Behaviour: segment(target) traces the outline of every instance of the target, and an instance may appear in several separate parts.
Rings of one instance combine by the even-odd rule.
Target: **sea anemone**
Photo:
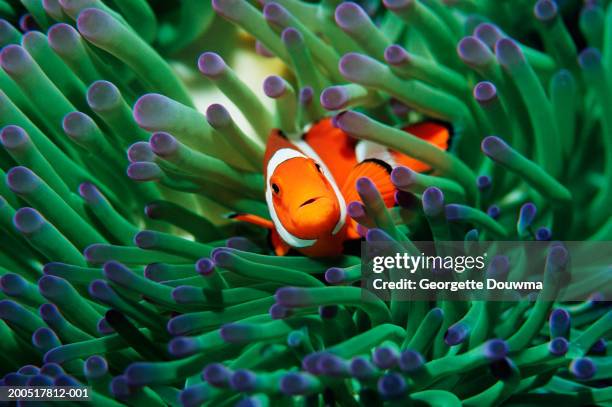
[[[350,203],[348,212],[361,226],[365,242],[385,242],[411,248],[412,241],[612,241],[612,5],[607,1],[478,1],[396,0],[349,2],[284,0],[253,2],[243,0],[183,1],[173,5],[143,0],[0,0],[0,176],[0,289],[0,354],[4,386],[90,386],[91,401],[103,405],[267,406],[272,405],[503,405],[604,405],[612,403],[612,361],[607,343],[612,332],[612,313],[606,295],[597,292],[583,302],[553,302],[549,297],[518,301],[384,301],[359,287],[363,263],[354,251],[332,259],[273,255],[263,232],[221,216],[234,211],[267,216],[262,167],[265,142],[273,127],[298,136],[314,122],[331,117],[334,126],[358,139],[375,141],[426,163],[432,170],[421,174],[404,167],[395,168],[390,176],[397,189],[395,208],[386,209],[374,184],[363,177],[356,186],[363,203]],[[275,57],[281,67],[257,85],[270,100],[263,100],[250,82],[224,61],[231,52],[258,52],[258,61]],[[452,132],[449,151],[437,150],[402,128],[423,120],[442,121]],[[199,111],[185,77],[199,72],[232,103],[228,105],[208,95],[206,111]],[[567,250],[557,244],[548,253],[546,273],[565,267]],[[169,61],[188,58],[179,52],[196,48],[202,53],[182,75]],[[213,52],[212,45],[227,34],[232,46]],[[610,267],[595,272],[605,292]],[[506,272],[508,264],[493,261],[490,272]],[[226,19],[239,28],[239,36],[231,35]]]

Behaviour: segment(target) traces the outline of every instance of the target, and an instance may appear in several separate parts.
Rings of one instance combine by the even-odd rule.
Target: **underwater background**
[[[363,227],[365,241],[408,244],[412,241],[612,241],[612,5],[607,0],[398,0],[347,2],[212,0],[0,0],[0,325],[0,373],[5,386],[90,386],[93,405],[175,406],[414,405],[449,406],[612,405],[611,308],[597,293],[584,302],[560,303],[535,298],[518,302],[405,302],[362,299],[360,251],[354,249],[335,259],[273,255],[265,231],[227,218],[228,213],[247,212],[268,218],[262,171],[265,142],[273,127],[292,134],[325,117],[354,138],[374,141],[421,160],[432,168],[427,174],[402,169],[393,172],[397,206],[386,209],[375,187],[359,190],[363,204],[349,212]],[[452,131],[449,151],[433,151],[401,127],[424,120],[444,122]],[[565,265],[561,248],[546,266],[551,273]],[[492,262],[489,273],[506,274],[509,264]],[[608,285],[611,267],[593,271]]]

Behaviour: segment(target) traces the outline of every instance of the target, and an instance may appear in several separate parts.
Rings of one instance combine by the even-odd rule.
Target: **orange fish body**
[[[314,124],[299,141],[289,141],[279,130],[274,130],[269,137],[264,158],[264,176],[266,184],[265,194],[271,220],[247,214],[234,215],[235,219],[256,224],[271,230],[271,241],[277,255],[285,255],[292,247],[305,255],[313,257],[327,257],[341,255],[346,240],[359,238],[355,222],[347,216],[346,204],[360,199],[355,186],[357,179],[367,176],[376,185],[388,207],[393,207],[395,189],[390,180],[391,167],[405,165],[417,171],[424,171],[428,169],[426,165],[409,157],[370,142],[358,141],[332,125],[331,119],[324,119]],[[405,129],[443,149],[447,149],[448,131],[443,126],[431,123],[421,123]]]

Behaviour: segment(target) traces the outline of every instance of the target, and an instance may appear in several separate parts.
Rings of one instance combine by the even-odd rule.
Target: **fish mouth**
[[[308,205],[313,203],[319,199],[321,198],[319,197],[314,197],[316,198],[311,198],[303,202],[300,206],[300,208]]]

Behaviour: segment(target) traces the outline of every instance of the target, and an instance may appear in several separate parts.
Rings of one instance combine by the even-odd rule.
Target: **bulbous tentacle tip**
[[[223,58],[216,53],[212,52],[206,52],[201,54],[199,58],[197,63],[199,71],[205,76],[210,78],[214,78],[218,77],[224,73],[228,68]]]
[[[212,260],[214,264],[220,267],[227,267],[231,265],[233,261],[233,255],[230,250],[221,247],[213,250],[211,254]]]
[[[168,114],[168,107],[173,101],[165,96],[155,93],[148,93],[139,98],[134,105],[133,110],[133,118],[139,126],[145,129],[154,131],[158,129],[162,124],[166,122],[166,118]]]
[[[510,147],[500,138],[496,136],[488,136],[481,142],[481,148],[484,153],[488,156],[494,158],[500,157],[504,155],[509,151]]]
[[[41,183],[40,178],[28,168],[21,166],[14,167],[9,170],[6,175],[6,184],[12,191],[18,194],[27,194],[37,189]]]
[[[308,381],[306,378],[306,374],[302,373],[292,372],[284,375],[280,382],[280,388],[283,393],[287,395],[302,395],[307,391]]]
[[[427,216],[437,216],[441,214],[444,209],[444,196],[443,192],[439,188],[433,187],[428,187],[423,193],[422,198],[423,210]]]
[[[482,105],[489,103],[497,98],[497,90],[494,84],[490,82],[479,82],[474,88],[473,95],[476,101]]]
[[[569,259],[569,254],[566,248],[560,245],[552,245],[548,252],[547,261],[553,263],[551,264],[557,267],[562,267],[566,265]]]
[[[78,140],[86,134],[94,130],[97,126],[93,119],[86,114],[78,111],[70,112],[71,113],[66,114],[62,120],[62,127],[65,133],[70,137]]]
[[[266,78],[263,83],[263,90],[266,95],[267,96],[274,99],[278,98],[285,94],[287,87],[286,83],[284,79],[277,75],[271,75]]]
[[[202,373],[202,378],[208,382],[214,385],[219,386],[223,385],[227,382],[229,378],[232,373],[231,370],[221,363],[212,363],[207,365],[204,369]]]
[[[551,340],[548,347],[549,351],[552,355],[559,356],[565,355],[568,352],[569,348],[569,343],[565,338],[561,337],[558,337]]]
[[[394,44],[387,47],[384,52],[384,59],[388,64],[397,66],[405,64],[410,61],[410,55],[404,48],[396,44]]]
[[[269,22],[278,26],[282,27],[288,24],[290,20],[290,15],[284,7],[277,3],[273,2],[270,2],[265,4],[263,8],[263,14],[265,19]]]
[[[30,144],[30,139],[26,131],[22,128],[18,126],[14,125],[8,125],[3,128],[0,132],[0,141],[4,147],[8,150],[17,150],[26,146]]]
[[[117,107],[122,101],[121,93],[117,87],[111,82],[103,80],[95,81],[88,89],[87,94],[87,101],[89,106],[95,111],[108,111]]]
[[[484,66],[493,61],[494,57],[487,45],[475,36],[466,36],[458,43],[457,52],[459,56],[466,64],[476,66]]]
[[[179,147],[179,143],[177,139],[169,133],[163,132],[156,132],[150,137],[149,144],[153,152],[157,155],[161,157],[166,157],[176,153]]]
[[[304,41],[303,35],[296,29],[292,27],[288,27],[282,31],[281,35],[281,39],[285,45],[290,47],[299,45],[303,43]]]
[[[84,366],[84,372],[86,377],[92,379],[97,379],[102,377],[107,374],[109,369],[107,360],[103,357],[99,355],[92,355],[86,359]]]
[[[473,35],[488,46],[492,50],[499,39],[503,38],[503,34],[499,28],[493,24],[489,23],[480,23],[474,30]]]
[[[220,15],[230,20],[234,20],[240,17],[241,13],[241,9],[243,5],[241,0],[212,0],[212,5],[214,10]]]
[[[375,60],[365,55],[353,52],[351,52],[344,55],[339,62],[339,70],[342,75],[349,80],[357,82],[365,80],[377,72],[378,64]]]
[[[277,290],[275,294],[275,299],[277,303],[283,306],[288,307],[299,307],[306,306],[309,302],[309,298],[308,292],[301,288],[295,287],[282,287]]]
[[[551,0],[539,0],[535,3],[533,12],[535,17],[539,20],[543,22],[548,22],[554,19],[558,14],[558,7],[555,1]]]
[[[492,180],[490,176],[486,175],[482,175],[478,177],[477,176],[476,182],[478,189],[483,190],[487,189],[491,186],[492,182]]]
[[[207,120],[212,127],[217,128],[222,128],[228,126],[232,121],[231,115],[227,109],[223,105],[215,103],[209,106],[206,111],[206,116]]]
[[[414,372],[421,368],[425,363],[425,359],[422,354],[414,350],[408,349],[401,353],[399,361],[399,365],[401,370],[408,373]]]
[[[93,41],[100,40],[111,32],[113,32],[114,18],[104,11],[97,8],[88,8],[79,12],[77,19],[77,29],[83,36]]]
[[[299,92],[299,100],[300,104],[305,106],[311,104],[314,96],[314,92],[313,88],[309,86],[304,86],[306,87],[301,88]]]
[[[489,360],[493,361],[501,359],[507,356],[508,350],[508,346],[505,340],[499,339],[491,339],[485,343],[483,348],[484,354]]]
[[[416,172],[409,168],[404,166],[398,166],[393,169],[391,173],[391,180],[394,185],[398,188],[407,188],[414,184],[416,175]]]
[[[578,60],[580,67],[586,71],[588,71],[601,66],[601,54],[599,50],[592,47],[590,47],[583,50],[578,56]]]
[[[336,7],[335,14],[335,20],[338,26],[347,32],[351,32],[357,30],[369,21],[369,16],[358,4],[351,2],[343,2]]]
[[[597,370],[596,366],[592,359],[586,357],[574,359],[570,364],[569,370],[577,379],[582,380],[588,380],[594,376]]]
[[[363,114],[353,111],[345,111],[338,114],[334,116],[333,122],[334,126],[348,133],[357,134],[367,126],[369,122],[369,118]]]
[[[215,264],[211,259],[207,258],[201,258],[196,262],[195,267],[197,273],[204,276],[210,275],[214,270]]]
[[[127,174],[130,179],[137,181],[154,181],[158,180],[162,177],[163,173],[161,169],[157,164],[150,162],[134,162],[129,165],[127,169]]]
[[[344,281],[345,277],[346,277],[346,273],[343,269],[335,267],[333,267],[328,269],[325,273],[325,279],[327,283],[332,284],[338,284]]]
[[[232,374],[230,378],[230,386],[234,389],[238,391],[245,392],[253,391],[255,388],[257,378],[255,374],[251,371],[247,369],[239,369]]]
[[[191,355],[196,352],[197,352],[198,348],[197,342],[193,338],[187,337],[178,337],[172,339],[168,344],[168,352],[172,355],[176,357],[183,357]]]
[[[80,36],[76,29],[70,25],[65,23],[57,23],[50,27],[47,33],[48,40],[50,45],[54,50],[59,51],[65,51],[75,46],[78,41]]]
[[[4,47],[0,52],[0,66],[10,75],[19,75],[25,71],[33,64],[33,60],[27,51],[20,45],[11,44]]]
[[[347,205],[347,212],[351,218],[356,219],[362,218],[362,217],[366,216],[366,213],[365,208],[361,202],[357,201],[353,201]]]
[[[70,289],[70,283],[63,279],[62,278],[50,275],[45,275],[38,280],[38,284],[39,290],[42,295],[46,297],[51,298],[57,297],[66,294]]]
[[[349,101],[349,95],[347,91],[344,87],[340,86],[332,86],[324,89],[320,96],[320,102],[323,107],[327,110],[333,111],[336,110],[340,110],[346,107]]]
[[[393,372],[384,374],[378,381],[377,386],[378,390],[384,398],[392,399],[401,397],[406,392],[407,388],[407,384],[404,378],[401,374]]]
[[[152,149],[150,143],[145,141],[140,141],[133,144],[128,148],[127,153],[128,160],[132,163],[139,162],[152,162],[155,158],[155,154]]]
[[[18,296],[22,294],[25,288],[27,288],[27,282],[24,278],[17,274],[13,273],[8,273],[0,277],[0,289],[6,294],[10,296]]]
[[[13,219],[13,223],[16,229],[22,233],[26,235],[32,234],[38,231],[45,225],[46,221],[42,215],[36,210],[28,207],[24,207],[17,210],[15,214]]]
[[[495,51],[497,58],[499,62],[504,68],[509,69],[517,65],[521,64],[525,62],[525,58],[520,48],[516,42],[509,38],[503,38],[498,40],[495,46]]]
[[[469,330],[467,326],[460,322],[449,327],[444,336],[444,341],[448,346],[452,346],[457,345],[464,342],[467,338],[469,334]]]

